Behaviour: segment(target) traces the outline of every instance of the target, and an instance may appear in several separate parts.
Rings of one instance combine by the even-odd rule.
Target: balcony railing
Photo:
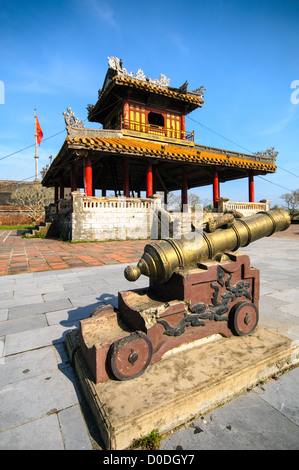
[[[241,213],[244,216],[248,216],[256,213],[262,211],[270,211],[270,205],[271,201],[267,199],[262,200],[258,202],[239,202],[231,201],[227,198],[218,198],[218,212],[224,212],[234,210]]]
[[[177,139],[181,139],[194,142],[194,131],[191,132],[179,130],[172,127],[164,127],[156,125],[139,122],[121,118],[121,129],[127,129],[139,132],[142,132],[154,135]]]

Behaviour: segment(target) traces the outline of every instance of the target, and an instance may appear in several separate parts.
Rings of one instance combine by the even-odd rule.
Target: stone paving
[[[145,240],[72,243],[60,241],[56,239],[30,238],[23,238],[19,235],[18,230],[0,230],[0,275],[11,275],[26,272],[36,272],[74,268],[98,266],[110,264],[126,263],[130,263],[139,259],[143,251]]]
[[[75,243],[63,242],[56,239],[28,238],[21,238],[20,231],[14,230],[0,230],[0,276],[17,274],[27,272],[36,272],[65,269],[109,265],[107,264],[133,263],[139,259],[148,240],[111,241],[105,242],[95,242]],[[291,225],[286,231],[274,234],[271,238],[276,238],[299,239],[299,224],[297,225]]]
[[[97,305],[107,302],[117,306],[117,294],[119,290],[132,288],[122,274],[127,262],[134,262],[140,257],[145,241],[80,244],[68,244],[53,240],[23,239],[12,233],[4,235],[0,233],[0,260],[3,269],[5,257],[19,257],[18,273],[12,274],[12,260],[7,264],[0,282],[0,449],[102,449],[102,442],[76,380],[75,374],[65,350],[64,339],[67,332],[77,327],[80,319],[88,317]],[[258,386],[247,393],[220,407],[198,420],[185,426],[163,439],[161,448],[167,452],[181,447],[185,450],[213,449],[299,449],[299,368],[297,367],[279,378]],[[259,268],[261,272],[260,324],[291,338],[297,345],[299,340],[298,272],[299,250],[299,226],[291,226],[290,237],[285,239],[286,232],[259,241],[239,251],[250,254],[252,265]],[[69,267],[63,257],[80,259],[81,255],[93,258],[84,260],[82,267]],[[29,262],[41,253],[47,270],[40,269]],[[96,266],[87,265],[97,259],[101,263],[99,248],[104,249],[107,264]],[[64,261],[63,269],[58,269],[49,261],[54,252],[58,263]],[[148,286],[148,280],[142,277],[134,284],[134,288]],[[116,251],[123,255],[123,259],[114,260]]]
[[[0,311],[0,449],[91,449],[92,445],[82,411],[84,400],[76,383],[75,376],[64,347],[65,333],[78,326],[80,319],[88,317],[97,306],[105,302],[117,305],[117,294],[119,289],[132,287],[123,277],[124,265],[109,266],[30,273],[0,277],[1,306]],[[97,446],[100,439],[97,435]]]

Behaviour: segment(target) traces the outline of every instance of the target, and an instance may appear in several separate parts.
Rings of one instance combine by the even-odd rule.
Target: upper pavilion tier
[[[203,98],[204,88],[201,87],[193,91],[189,91],[187,81],[179,88],[170,87],[170,80],[162,73],[159,79],[152,79],[146,76],[140,68],[136,74],[130,73],[124,68],[120,59],[112,57],[108,60],[109,66],[102,88],[98,93],[98,100],[95,105],[88,105],[88,118],[90,122],[98,122],[102,124],[104,129],[127,129],[157,135],[181,139],[194,140],[194,134],[185,130],[185,115],[202,106],[204,102]]]

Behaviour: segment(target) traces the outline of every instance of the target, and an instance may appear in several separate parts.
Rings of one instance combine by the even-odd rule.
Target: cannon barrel
[[[235,219],[232,224],[228,224],[226,228],[221,227],[210,233],[203,231],[202,236],[192,240],[184,238],[180,240],[168,239],[159,240],[148,244],[145,246],[143,255],[136,266],[127,266],[124,273],[127,280],[134,281],[138,279],[141,274],[161,283],[165,282],[170,279],[175,269],[196,266],[200,262],[210,259],[214,259],[217,254],[227,251],[234,251],[264,237],[270,236],[276,232],[286,230],[290,224],[290,217],[287,211],[280,209],[266,212],[260,212],[248,217]]]

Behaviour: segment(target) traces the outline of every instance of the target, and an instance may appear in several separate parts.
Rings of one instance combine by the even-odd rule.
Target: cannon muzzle
[[[161,283],[168,281],[171,277],[175,269],[196,266],[200,262],[210,259],[215,259],[216,256],[226,251],[234,251],[264,237],[271,236],[273,233],[285,230],[290,226],[290,217],[287,211],[279,209],[266,212],[260,212],[249,217],[236,219],[227,224],[225,228],[220,226],[210,233],[205,230],[202,231],[202,237],[191,240],[185,238],[180,240],[168,239],[159,240],[148,244],[145,246],[143,255],[136,266],[130,266],[126,267],[124,274],[127,280],[132,281],[136,281],[141,274]]]

